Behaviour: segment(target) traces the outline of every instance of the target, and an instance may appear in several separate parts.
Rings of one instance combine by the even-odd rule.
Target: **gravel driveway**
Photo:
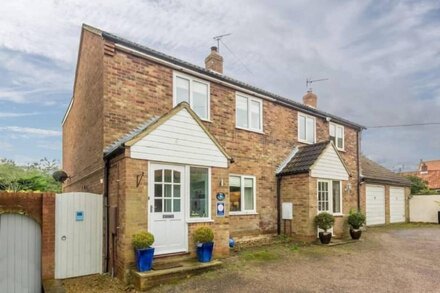
[[[156,288],[152,292],[298,292],[440,292],[440,225],[403,224],[371,229],[363,233],[362,238],[359,242],[336,246],[313,245],[304,247],[299,247],[291,243],[284,243],[243,251],[226,260],[223,269],[210,272],[175,283]],[[134,288],[125,286],[117,280],[104,275],[96,275],[87,277],[65,280],[64,285],[67,292],[134,292]]]
[[[235,260],[229,260],[223,269],[192,278],[174,285],[169,285],[155,289],[156,292],[319,292],[440,292],[440,225],[419,226],[406,224],[382,228],[371,228],[363,234],[363,240],[357,243],[328,247],[317,246],[303,247],[298,247],[288,244],[273,246],[264,249],[260,248],[250,252],[241,253]]]

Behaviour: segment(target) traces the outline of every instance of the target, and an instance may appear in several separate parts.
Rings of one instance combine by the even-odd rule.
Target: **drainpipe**
[[[281,233],[281,181],[282,177],[281,176],[277,176],[277,234],[280,235]]]
[[[108,196],[109,190],[109,167],[110,163],[108,158],[104,158],[105,162],[104,163],[104,202],[106,210],[105,213],[105,227],[106,243],[105,264],[105,272],[109,272],[109,251],[110,253],[109,244],[109,234],[110,230],[109,223],[109,200]]]
[[[360,173],[360,134],[361,130],[360,130],[356,132],[357,146],[357,208],[359,212],[361,210],[360,201],[360,182],[361,178]]]

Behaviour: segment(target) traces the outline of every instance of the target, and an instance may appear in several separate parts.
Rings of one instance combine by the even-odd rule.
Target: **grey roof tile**
[[[361,158],[361,177],[366,181],[384,183],[384,184],[389,183],[390,185],[409,186],[412,184],[408,179],[389,170],[375,162],[369,159],[362,155]]]
[[[312,166],[322,153],[330,142],[328,141],[318,143],[299,147],[297,152],[278,175],[286,175],[304,173],[308,172]]]

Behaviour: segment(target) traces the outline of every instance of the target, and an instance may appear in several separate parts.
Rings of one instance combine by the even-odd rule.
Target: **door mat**
[[[169,269],[173,268],[182,267],[183,265],[179,263],[175,263],[171,262],[169,263],[153,264],[152,270],[162,270]]]

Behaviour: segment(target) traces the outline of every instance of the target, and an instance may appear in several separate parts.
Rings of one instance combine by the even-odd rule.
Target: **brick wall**
[[[31,217],[33,219],[40,224],[41,229],[42,265],[42,279],[50,279],[54,277],[54,268],[55,262],[54,258],[55,252],[55,194],[51,193],[12,193],[0,192],[0,214],[5,213],[16,213]]]
[[[67,180],[63,186],[63,192],[80,191],[95,193],[102,193],[103,187],[99,182],[103,177],[103,173],[102,169],[103,165],[102,155],[104,146],[103,141],[103,47],[102,38],[95,34],[87,30],[83,30],[81,38],[74,89],[73,98],[71,108],[66,120],[63,125],[63,156],[62,167],[72,178]]]

